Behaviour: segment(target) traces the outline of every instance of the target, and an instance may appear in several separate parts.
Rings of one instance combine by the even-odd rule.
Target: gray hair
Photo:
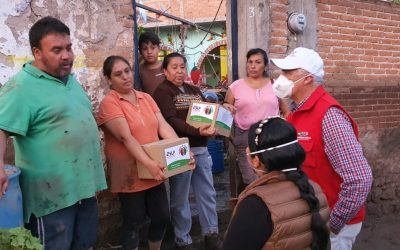
[[[316,84],[319,85],[323,84],[323,77],[312,75]]]

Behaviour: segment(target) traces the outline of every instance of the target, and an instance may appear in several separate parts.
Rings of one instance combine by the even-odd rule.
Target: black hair
[[[117,61],[122,61],[126,63],[129,67],[130,68],[131,68],[130,64],[128,61],[128,60],[121,56],[114,55],[106,58],[103,64],[103,75],[108,78],[111,78],[112,69],[114,65]]]
[[[149,43],[150,42],[151,44],[159,46],[161,42],[160,43],[160,39],[155,33],[148,31],[144,32],[140,35],[138,42],[139,48],[139,52],[141,49],[143,44]]]
[[[268,55],[267,55],[266,51],[260,48],[253,48],[248,51],[246,55],[246,59],[249,60],[249,58],[253,55],[257,54],[261,54],[265,65],[268,65],[269,63]]]
[[[178,52],[174,52],[172,53],[171,53],[164,57],[164,59],[162,63],[162,67],[163,69],[167,69],[168,66],[172,58],[176,58],[177,57],[182,58],[185,64],[186,64],[187,61],[185,57],[179,53]]]
[[[291,181],[299,188],[301,197],[308,203],[312,217],[311,220],[311,227],[313,235],[313,241],[311,247],[312,250],[326,249],[329,238],[328,232],[326,226],[319,213],[320,207],[319,201],[315,194],[314,189],[309,182],[306,174],[301,170],[300,166],[305,158],[305,152],[299,143],[294,143],[286,146],[257,154],[260,160],[268,171],[281,170],[292,168],[297,168],[297,170],[285,172],[287,179]],[[297,134],[296,130],[291,124],[280,118],[271,118],[260,127],[261,121],[251,126],[249,130],[248,143],[250,151],[253,152],[264,149],[269,148],[288,143],[297,139]],[[257,136],[256,131],[260,132]],[[257,138],[257,145],[256,142],[256,136]]]
[[[247,62],[252,55],[260,54],[262,56],[264,63],[264,64],[266,67],[269,63],[269,59],[267,54],[266,51],[260,48],[252,48],[254,49],[250,49],[247,53],[246,56]],[[266,77],[269,75],[267,71],[264,71],[263,75]]]
[[[70,35],[70,31],[68,27],[62,22],[56,18],[49,16],[48,16],[39,20],[30,28],[29,33],[29,40],[31,48],[32,51],[34,47],[35,48],[40,48],[40,42],[46,35],[51,34],[64,34],[69,36]]]

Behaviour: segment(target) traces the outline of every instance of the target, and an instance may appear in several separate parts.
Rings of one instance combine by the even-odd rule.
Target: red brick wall
[[[287,54],[288,50],[288,45],[289,45],[288,41],[289,31],[287,27],[288,11],[288,0],[272,0],[271,3],[271,13],[270,17],[271,19],[271,31],[269,45],[270,43],[269,51],[269,55],[271,58],[278,57],[282,57]]]
[[[216,12],[221,1],[219,0],[172,0],[149,0],[147,1],[143,1],[144,5],[160,10],[160,7],[169,8],[168,13],[173,15],[187,19],[199,19],[214,18]],[[225,17],[226,9],[226,4],[223,2],[217,17]],[[162,21],[168,21],[171,19],[166,19],[164,16],[159,19]],[[148,11],[148,16],[154,17],[156,16]],[[182,11],[183,9],[183,15],[181,12],[181,2],[183,2]]]
[[[326,81],[330,90],[353,116],[362,128],[400,128],[400,19],[400,5],[380,1],[328,0],[318,0],[318,7],[319,20],[318,25],[318,49],[325,63]]]
[[[389,3],[376,0],[317,0],[318,28],[317,49],[325,63],[325,79],[327,88],[345,107],[357,121],[362,131],[369,129],[400,128],[400,4]],[[288,8],[288,0],[271,0],[271,28],[269,53],[270,57],[282,57],[288,53],[289,47],[288,37],[290,33],[287,28]]]

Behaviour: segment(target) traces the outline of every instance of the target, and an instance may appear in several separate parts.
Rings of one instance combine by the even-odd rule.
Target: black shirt
[[[252,195],[247,197],[239,203],[235,216],[232,219],[225,238],[223,246],[223,250],[260,250],[271,236],[273,229],[273,225],[268,207],[264,203],[261,198],[255,195]]]

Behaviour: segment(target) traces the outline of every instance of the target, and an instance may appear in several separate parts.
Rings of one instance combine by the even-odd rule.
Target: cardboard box
[[[227,137],[229,137],[231,132],[231,130],[233,123],[233,119],[234,119],[230,111],[225,108],[221,105],[220,104],[218,111],[217,120],[216,118],[215,126],[217,134]]]
[[[231,113],[220,104],[204,102],[192,101],[189,110],[186,120],[187,123],[197,128],[204,125],[210,125],[215,128],[218,134],[224,136],[229,137],[233,122],[233,117]]]
[[[159,141],[142,145],[142,147],[151,159],[155,160],[165,165],[166,169],[164,170],[164,174],[167,178],[174,175],[190,170],[188,164],[190,161],[190,151],[188,138],[184,137],[185,138],[169,139],[161,140]],[[154,179],[145,166],[138,162],[137,161],[138,174],[140,179]]]

